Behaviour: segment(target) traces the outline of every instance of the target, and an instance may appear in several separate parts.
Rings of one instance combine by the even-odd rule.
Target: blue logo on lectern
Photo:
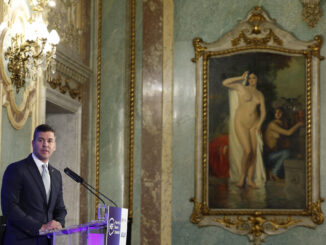
[[[129,210],[116,207],[109,207],[107,219],[107,229],[106,240],[106,244],[119,245],[124,245],[126,244],[127,232],[127,219],[128,211]]]

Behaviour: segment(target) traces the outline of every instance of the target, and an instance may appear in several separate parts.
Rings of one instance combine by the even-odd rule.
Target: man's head
[[[43,163],[48,162],[51,156],[55,150],[56,148],[55,136],[55,132],[53,128],[50,126],[46,124],[42,124],[35,128],[32,144],[33,148],[33,152]]]

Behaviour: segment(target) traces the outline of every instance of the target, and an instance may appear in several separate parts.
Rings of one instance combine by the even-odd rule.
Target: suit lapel
[[[34,161],[32,157],[32,155],[28,155],[30,156],[27,158],[28,162],[28,169],[30,172],[33,178],[37,184],[41,193],[42,196],[45,202],[46,202],[46,194],[44,184],[42,178],[38,169],[35,162]]]

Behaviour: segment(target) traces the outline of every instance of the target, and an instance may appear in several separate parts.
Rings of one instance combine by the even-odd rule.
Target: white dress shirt
[[[45,164],[45,165],[48,170],[48,162],[44,163],[42,161],[37,158],[33,152],[32,154],[32,158],[33,156],[34,161],[36,164],[41,176],[42,176],[42,174],[43,170],[42,165]]]

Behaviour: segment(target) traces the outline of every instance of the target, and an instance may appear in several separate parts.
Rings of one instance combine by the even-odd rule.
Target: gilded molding
[[[204,50],[205,52],[206,48],[207,47],[204,47],[200,44],[204,41],[200,38],[194,38],[193,41],[193,45],[195,49],[195,58],[192,59],[192,62],[196,62],[201,56]]]
[[[252,13],[252,15],[248,16],[247,20],[248,26],[244,30],[239,33],[238,37],[231,40],[232,47],[236,47],[243,41],[246,46],[263,46],[267,45],[272,41],[279,46],[283,46],[283,41],[276,35],[272,29],[267,27],[265,23],[271,22],[267,16],[260,7],[255,7]],[[265,36],[261,36],[265,33]]]
[[[253,13],[248,19],[248,24],[249,22],[252,26],[252,33],[255,34],[259,34],[261,33],[260,24],[265,21],[266,21],[266,19],[262,14],[258,13]],[[260,9],[259,7],[255,7],[255,10],[259,10]]]
[[[201,209],[202,205],[198,201],[197,202],[195,198],[191,198],[190,201],[193,202],[194,202],[194,206],[193,211],[191,215],[190,220],[192,223],[197,224],[202,220],[203,216],[201,213]]]
[[[81,100],[81,85],[79,85],[79,87],[74,89],[70,87],[69,82],[71,81],[68,79],[63,79],[60,74],[56,74],[58,75],[54,78],[50,77],[47,81],[52,89],[59,89],[60,93],[64,94],[68,92],[71,98],[76,99],[79,101]]]
[[[35,96],[36,90],[34,89],[29,92],[25,93],[24,92],[23,101],[18,107],[17,105],[13,94],[13,90],[8,91],[6,90],[7,86],[4,86],[5,90],[3,95],[3,106],[5,106],[7,110],[7,114],[10,122],[14,128],[18,130],[24,127],[25,124],[28,118],[32,113],[34,108],[33,107],[35,103]]]
[[[203,118],[202,122],[203,132],[203,142],[207,142],[208,133],[207,132],[207,122],[208,118],[207,117],[208,105],[207,101],[208,99],[207,80],[208,76],[207,71],[207,63],[208,65],[207,59],[207,55],[205,55],[203,62],[203,80],[207,82],[203,82],[203,101],[202,110]],[[203,177],[203,183],[208,183],[207,182],[209,177],[205,174],[208,168],[207,167],[207,144],[203,144],[203,150],[202,161],[204,174]],[[208,213],[208,208],[207,199],[205,195],[208,193],[206,184],[204,184],[203,187],[203,201],[202,205],[203,213],[206,214]]]
[[[49,68],[45,73],[45,80],[49,85],[53,89],[57,89],[60,93],[64,94],[68,93],[71,98],[76,100],[81,101],[82,97],[82,85],[88,83],[90,78],[91,72],[88,67],[84,66],[84,65],[68,56],[60,49],[58,49],[55,61],[56,63],[56,73],[52,74]]]
[[[302,18],[305,23],[311,28],[315,27],[323,15],[322,9],[320,5],[320,0],[301,0],[303,4],[302,14]]]
[[[136,0],[131,0],[131,11],[130,22],[131,26],[130,31],[131,38],[130,69],[130,90],[129,107],[130,105],[129,112],[129,205],[128,214],[129,218],[133,218],[133,198],[134,168],[134,123],[135,117],[134,119],[135,101],[135,72],[136,66],[135,68],[136,50]]]
[[[247,26],[241,31],[237,37],[231,40],[232,47],[238,46],[242,40],[246,46],[258,46],[267,45],[270,43],[271,39],[276,45],[281,46],[283,45],[283,41],[279,37],[272,29],[269,24],[273,22],[269,18],[264,11],[259,7],[255,7],[251,13],[247,18]],[[262,35],[265,33],[265,36]]]
[[[312,68],[311,70],[312,65],[312,61],[311,56],[308,56],[307,59],[307,96],[306,100],[307,102],[307,114],[306,118],[307,130],[307,157],[306,155],[307,161],[307,183],[308,181],[307,190],[307,195],[308,205],[307,209],[310,211],[311,210],[312,196],[312,95],[311,97],[312,89]]]
[[[258,238],[269,233],[269,231],[277,231],[281,229],[287,229],[302,221],[298,219],[292,219],[289,215],[286,220],[285,218],[277,218],[269,219],[263,216],[262,216],[260,212],[255,212],[255,214],[251,216],[245,217],[238,216],[236,217],[229,217],[225,216],[222,218],[217,218],[214,220],[227,228],[234,228],[240,232],[240,233],[248,235],[252,240],[256,240],[251,237]]]
[[[97,70],[96,97],[97,98],[96,103],[97,101],[96,108],[96,189],[99,190],[99,182],[100,160],[100,118],[101,96],[101,49],[102,27],[102,0],[98,0],[97,11],[98,18],[97,21],[98,21],[97,26]],[[98,206],[99,200],[100,199],[96,198],[96,207]],[[95,207],[94,213],[96,218],[96,216],[97,210]]]
[[[283,41],[270,29],[266,36],[259,38],[256,37],[250,38],[242,31],[236,39],[231,40],[232,46],[237,46],[240,44],[241,40],[244,41],[247,46],[266,45],[272,40],[278,45],[281,46],[283,45]],[[252,30],[253,33],[260,31],[259,26],[258,27],[255,25]]]
[[[319,225],[323,223],[324,221],[324,215],[321,209],[321,202],[325,201],[322,198],[317,201],[318,202],[312,203],[311,207],[312,205],[312,217],[311,215],[312,220],[314,223]]]
[[[309,46],[310,51],[311,49],[311,54],[314,56],[318,57],[321,61],[322,59],[323,61],[324,57],[320,55],[320,50],[323,43],[323,37],[320,35],[318,35],[314,37],[315,43]]]
[[[15,19],[19,17],[21,21],[27,21],[28,15],[26,7],[23,5],[16,9],[6,9],[6,15],[4,19],[8,22],[8,28],[4,28],[1,33],[0,40],[0,52],[2,56],[0,59],[1,74],[3,86],[2,94],[0,96],[2,96],[2,106],[6,106],[8,118],[13,127],[18,130],[23,128],[28,118],[31,114],[35,112],[35,108],[34,106],[36,99],[36,92],[37,86],[36,81],[31,82],[24,87],[23,92],[15,95],[16,90],[13,85],[11,80],[6,71],[7,67],[4,61],[4,53],[3,46],[4,42],[8,29],[15,20]],[[16,101],[16,96],[19,97],[20,95],[20,101],[19,106]]]

